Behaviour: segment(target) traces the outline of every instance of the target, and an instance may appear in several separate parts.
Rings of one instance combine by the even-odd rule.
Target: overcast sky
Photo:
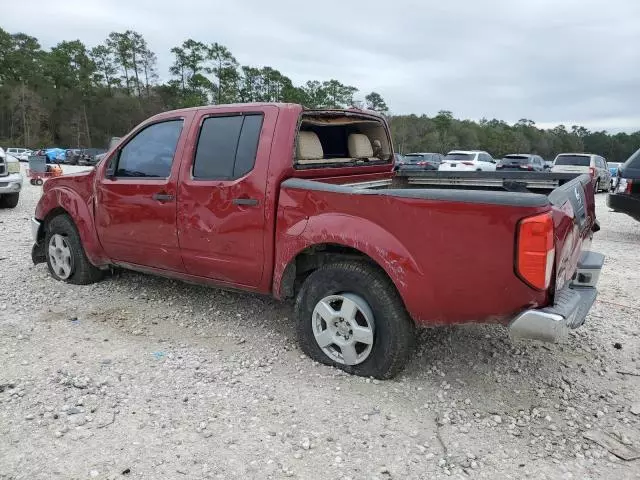
[[[582,124],[589,128],[632,131],[640,129],[640,0],[321,0],[313,2],[281,0],[48,0],[3,1],[0,26],[11,32],[21,31],[37,37],[45,48],[64,40],[80,39],[90,46],[103,42],[109,32],[131,29],[141,32],[158,56],[160,77],[166,79],[172,59],[169,49],[188,38],[226,45],[241,64],[273,66],[298,84],[310,79],[324,80],[334,78],[359,88],[362,96],[371,91],[379,91],[394,113],[434,114],[441,109],[452,110],[456,117],[476,119],[487,117],[513,122],[528,117],[543,126]]]

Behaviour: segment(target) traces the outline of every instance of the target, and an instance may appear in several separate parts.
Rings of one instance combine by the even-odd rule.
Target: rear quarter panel
[[[516,224],[524,217],[547,211],[550,207],[533,207],[494,205],[394,197],[388,195],[358,194],[290,188],[285,184],[281,190],[277,220],[277,241],[273,292],[277,294],[284,269],[299,252],[310,246],[325,243],[333,243],[357,249],[366,254],[387,272],[401,295],[410,314],[419,325],[435,325],[472,322],[504,322],[523,309],[544,305],[549,300],[546,292],[534,290],[517,277],[514,270]]]

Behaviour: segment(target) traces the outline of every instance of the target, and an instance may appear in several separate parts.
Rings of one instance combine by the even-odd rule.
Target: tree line
[[[111,136],[121,136],[150,115],[166,110],[199,105],[241,102],[289,102],[302,104],[310,108],[358,106],[379,111],[387,115],[391,126],[396,150],[406,153],[412,151],[445,151],[455,148],[487,150],[496,156],[511,152],[534,152],[548,158],[561,151],[589,151],[600,154],[611,160],[622,160],[640,145],[640,133],[610,135],[605,132],[591,132],[581,126],[559,126],[551,130],[538,129],[531,120],[524,119],[513,125],[494,119],[477,122],[455,119],[450,111],[441,111],[434,117],[410,115],[389,115],[389,108],[380,94],[372,92],[363,96],[357,88],[333,79],[323,81],[311,80],[299,85],[273,67],[241,65],[229,49],[221,44],[188,39],[170,50],[172,62],[163,82],[157,67],[157,57],[141,34],[131,30],[110,33],[102,44],[90,47],[79,40],[63,41],[49,49],[42,48],[37,38],[21,33],[10,33],[0,28],[0,145],[38,148],[46,146],[79,147],[104,147]]]
[[[552,129],[538,128],[533,120],[521,119],[513,125],[497,119],[483,119],[478,122],[455,119],[450,111],[441,111],[434,117],[407,115],[391,116],[389,120],[394,138],[394,146],[396,150],[404,153],[413,152],[436,152],[445,153],[453,149],[478,149],[487,151],[497,158],[510,153],[532,153],[537,154],[548,160],[552,160],[560,152],[587,152],[601,155],[609,161],[624,161],[640,147],[640,131],[630,134],[625,133],[609,134],[605,131],[590,131],[584,127],[575,125],[568,128],[561,124]]]

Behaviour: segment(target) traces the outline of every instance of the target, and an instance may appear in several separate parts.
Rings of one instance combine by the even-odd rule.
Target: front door
[[[131,137],[110,157],[108,165],[97,172],[96,225],[98,236],[107,255],[116,262],[145,266],[174,271],[185,272],[179,249],[176,226],[177,196],[177,178],[179,170],[179,156],[186,135],[180,135],[187,127],[185,118],[173,118],[145,126]]]
[[[251,110],[249,106],[231,112],[205,116],[195,120],[193,129],[198,131],[191,136],[198,139],[193,152],[189,155],[190,161],[185,161],[182,167],[178,195],[178,236],[186,271],[191,274],[237,285],[256,287],[262,278],[265,258],[264,234],[266,218],[266,188],[272,135],[278,111],[276,107],[260,107],[260,111]]]

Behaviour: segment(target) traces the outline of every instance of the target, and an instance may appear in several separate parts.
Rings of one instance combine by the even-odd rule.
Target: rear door
[[[97,173],[95,214],[97,234],[107,255],[116,262],[138,265],[179,272],[185,271],[179,250],[176,226],[176,199],[180,157],[187,136],[181,133],[188,129],[190,117],[180,116],[145,125],[133,135],[111,155],[108,164]]]
[[[606,161],[603,157],[596,157],[598,173],[598,177],[600,180],[601,186],[608,185],[610,182],[610,177],[611,177]]]
[[[181,171],[178,195],[178,236],[186,271],[190,274],[232,284],[253,287],[257,286],[262,278],[265,258],[264,236],[266,217],[265,207],[267,179],[272,138],[279,109],[274,106],[257,108],[243,107],[225,113],[201,114],[195,119],[191,137],[195,140]]]

